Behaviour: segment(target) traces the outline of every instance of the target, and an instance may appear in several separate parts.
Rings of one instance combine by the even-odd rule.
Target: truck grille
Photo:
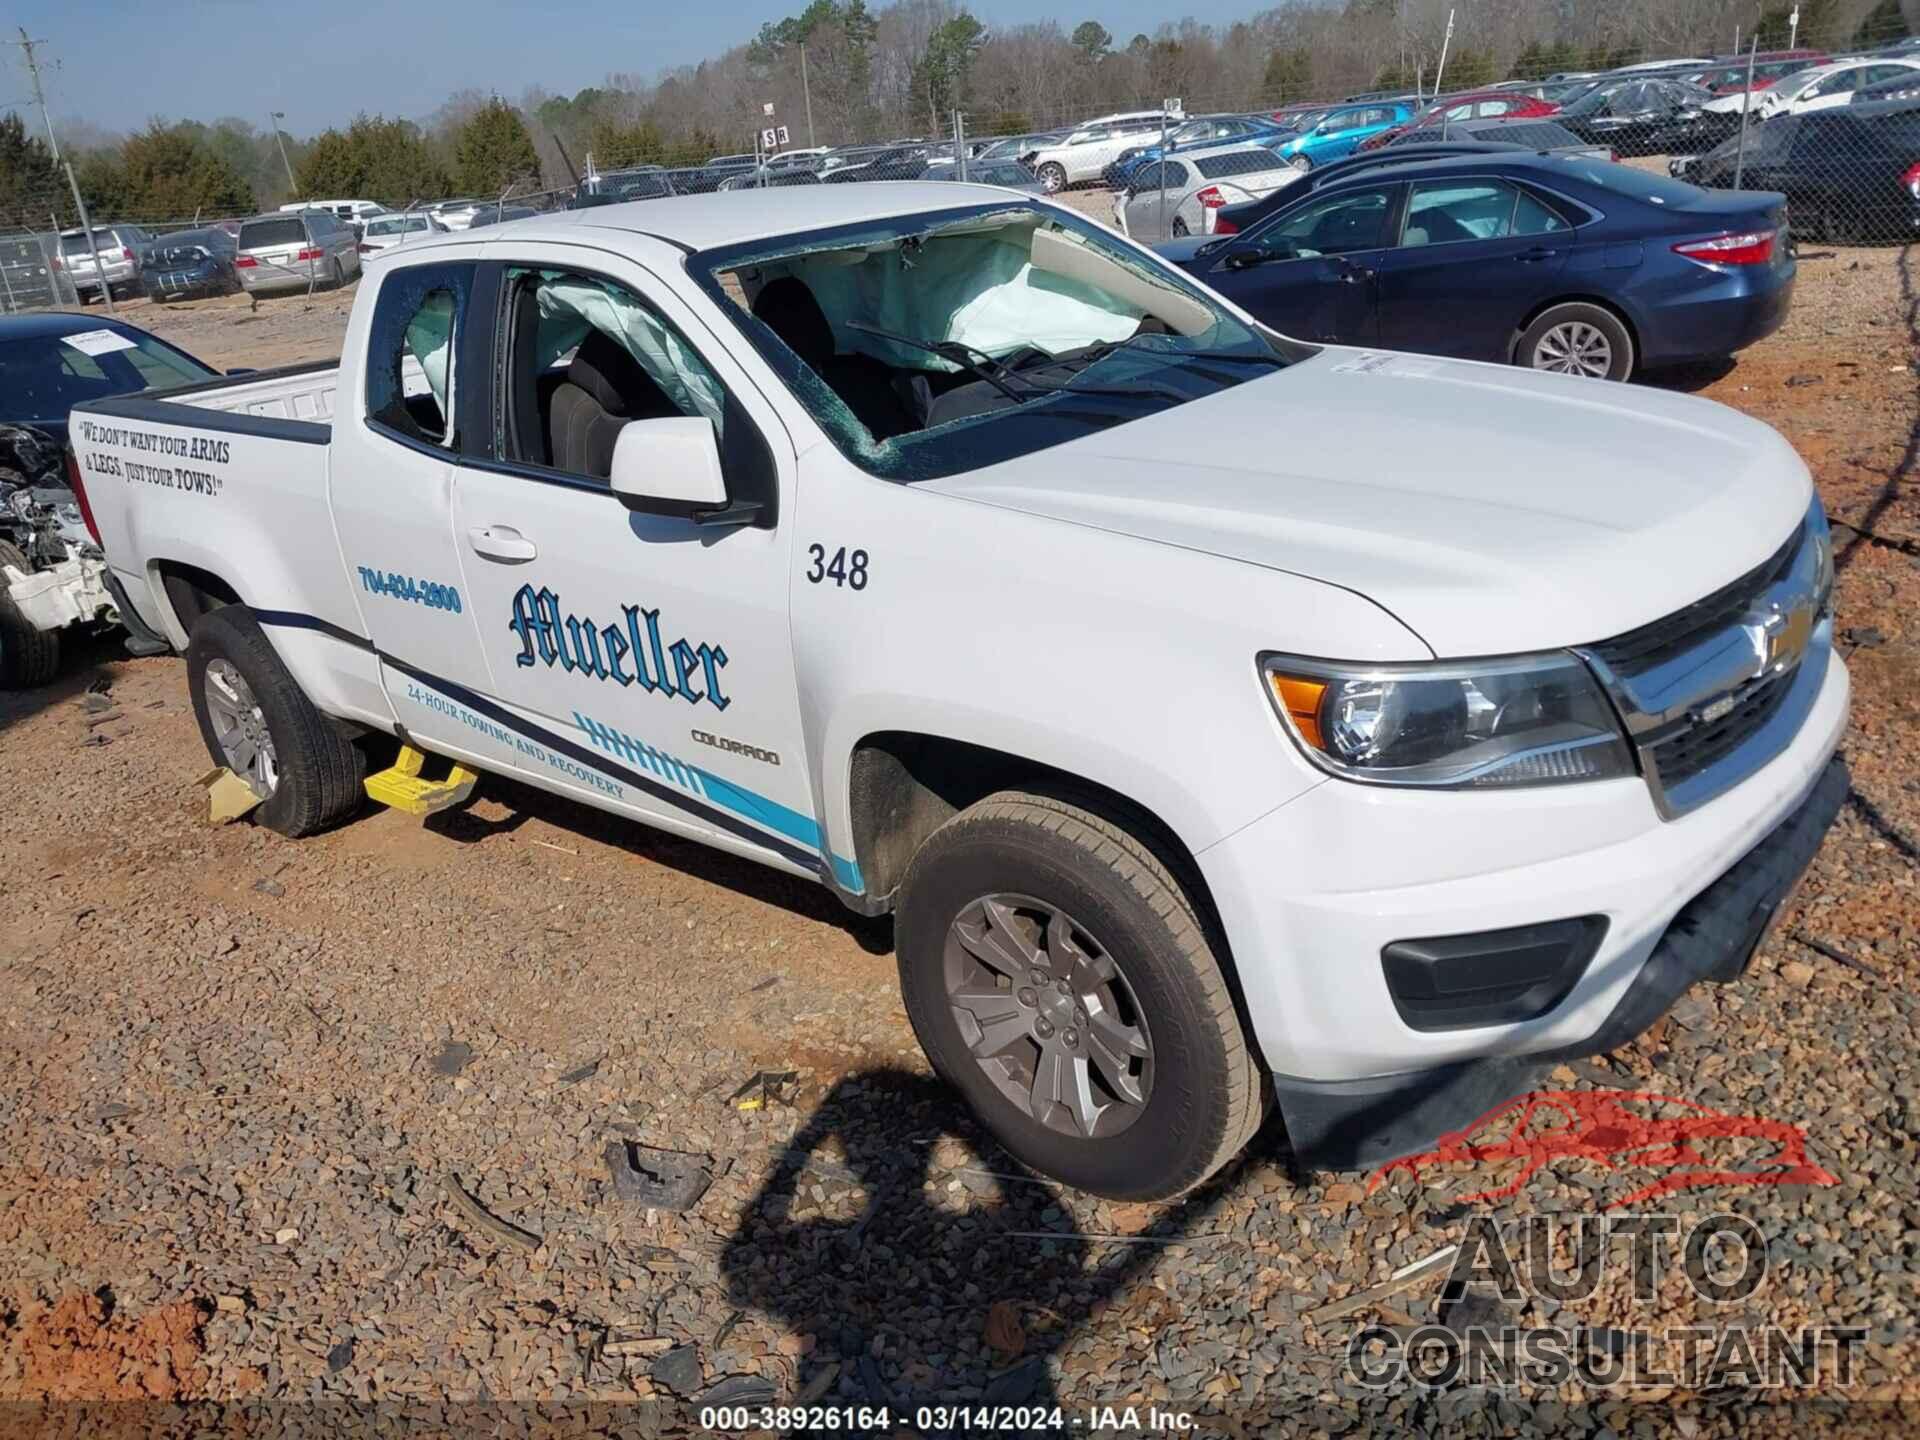
[[[1789,572],[1806,534],[1804,522],[1773,555],[1756,568],[1706,597],[1674,613],[1592,647],[1593,651],[1615,670],[1630,672],[1649,667],[1685,650],[1737,620],[1764,592]]]
[[[1703,599],[1650,623],[1581,650],[1619,709],[1660,814],[1675,819],[1743,780],[1789,745],[1824,680],[1831,643],[1830,625],[1824,617],[1819,545],[1809,531],[1810,517],[1762,564]]]
[[[1789,671],[1752,681],[1732,695],[1733,709],[1723,717],[1708,723],[1690,723],[1676,734],[1647,746],[1643,753],[1664,786],[1670,788],[1702,774],[1746,744],[1778,712],[1792,688],[1797,672]]]

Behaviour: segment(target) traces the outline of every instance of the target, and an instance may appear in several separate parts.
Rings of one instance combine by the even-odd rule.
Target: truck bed
[[[323,362],[265,371],[193,387],[187,392],[165,392],[165,398],[200,408],[262,417],[330,424],[334,411],[334,401],[339,367],[336,363]]]

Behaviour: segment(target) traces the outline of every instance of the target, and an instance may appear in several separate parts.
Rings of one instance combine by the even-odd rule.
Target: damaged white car
[[[58,670],[61,632],[75,627],[120,625],[127,614],[101,552],[88,533],[82,505],[64,470],[69,411],[74,404],[116,395],[173,388],[218,377],[216,371],[142,330],[108,319],[67,314],[13,316],[0,323],[0,690],[46,684]],[[166,641],[138,625],[137,614],[127,644],[136,655],[168,650]]]

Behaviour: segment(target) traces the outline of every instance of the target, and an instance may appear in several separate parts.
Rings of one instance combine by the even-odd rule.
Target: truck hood
[[[1773,429],[1711,402],[1659,390],[1464,361],[1332,347],[1281,372],[1010,462],[926,483],[941,493],[1306,576],[1360,594],[1392,612],[1441,658],[1508,653],[1597,641],[1659,618],[1699,599],[1758,565],[1790,535],[1810,501],[1811,477],[1801,459]]]

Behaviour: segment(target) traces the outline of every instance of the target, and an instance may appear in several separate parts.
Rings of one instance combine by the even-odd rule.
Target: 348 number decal
[[[817,543],[809,546],[811,564],[806,576],[810,583],[819,584],[827,581],[857,591],[865,590],[868,579],[868,553],[863,549],[849,550],[843,546],[836,549],[829,558],[825,547]]]

